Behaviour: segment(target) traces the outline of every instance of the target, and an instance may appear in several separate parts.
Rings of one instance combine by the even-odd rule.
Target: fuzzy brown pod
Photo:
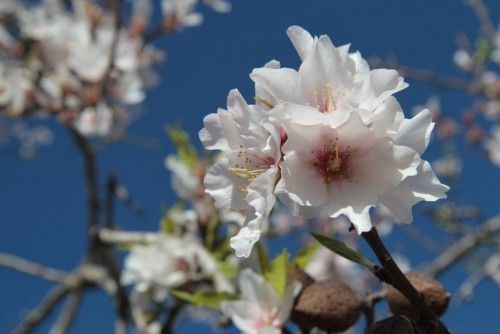
[[[409,280],[415,288],[425,296],[426,301],[437,316],[443,315],[449,304],[450,294],[438,281],[431,277],[423,274],[413,272],[415,273],[408,273],[407,276]],[[418,316],[418,312],[403,295],[391,286],[387,289],[387,299],[391,311],[395,314],[401,314],[405,315],[411,319],[416,319]]]
[[[315,327],[330,332],[339,332],[344,331],[353,326],[359,318],[362,308],[362,304],[352,289],[343,283],[333,280],[312,283],[303,290],[298,299],[292,313],[292,320],[298,324],[301,329],[310,329]]]
[[[402,315],[397,314],[388,318],[380,320],[374,324],[370,327],[369,334],[396,334],[394,333],[403,334],[414,334],[416,333],[414,329],[410,320],[406,317]]]

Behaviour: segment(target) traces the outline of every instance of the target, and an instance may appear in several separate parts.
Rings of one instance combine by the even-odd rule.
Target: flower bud
[[[441,316],[446,310],[448,306],[450,295],[440,283],[433,278],[420,273],[409,273],[407,276],[409,280],[416,289],[425,296],[426,301],[437,316]],[[418,312],[410,302],[399,292],[391,286],[388,289],[387,294],[387,298],[389,305],[391,311],[396,314],[402,314],[407,316],[411,319],[416,319],[418,316]]]
[[[292,320],[296,322],[301,328],[311,328],[315,327],[330,332],[341,332],[346,330],[355,324],[361,314],[362,305],[354,292],[346,285],[337,281],[331,280],[327,281],[312,283],[303,290],[292,313]]]
[[[379,321],[374,324],[370,327],[369,334],[391,334],[395,333],[402,334],[415,334],[415,331],[409,319],[402,315],[394,315],[390,317]]]

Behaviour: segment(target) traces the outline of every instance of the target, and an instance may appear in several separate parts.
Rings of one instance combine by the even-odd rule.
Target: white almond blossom
[[[108,106],[103,103],[95,107],[88,107],[84,109],[75,122],[75,127],[82,135],[91,137],[96,136],[104,137],[110,134],[112,128],[113,112]]]
[[[455,155],[451,154],[440,158],[433,161],[432,166],[436,173],[438,175],[450,178],[454,178],[458,176],[462,169],[462,163],[460,159]]]
[[[161,301],[166,297],[170,289],[178,286],[186,282],[190,279],[202,277],[211,278],[217,291],[233,292],[233,286],[219,270],[217,263],[210,253],[191,236],[177,237],[159,234],[157,240],[147,245],[135,245],[125,260],[124,268],[121,278],[122,283],[126,285],[134,284],[135,290],[141,294],[151,290],[156,300]]]
[[[221,310],[226,316],[230,317],[235,326],[244,333],[249,334],[263,334],[280,333],[288,318],[292,309],[294,300],[301,288],[301,284],[297,282],[291,283],[281,297],[277,295],[276,291],[269,285],[265,282],[264,278],[247,268],[240,273],[239,280],[239,286],[241,293],[241,299],[236,301],[226,301],[221,304]]]
[[[192,27],[197,26],[202,24],[203,20],[203,14],[194,11],[197,4],[199,0],[162,0],[162,9],[164,14],[167,18],[176,22],[182,27]]]
[[[244,210],[249,213],[246,224],[235,237],[231,238],[231,246],[235,249],[238,256],[248,256],[254,243],[258,240],[275,202],[274,185],[278,176],[278,164],[281,158],[280,145],[281,139],[277,129],[265,119],[265,113],[256,106],[248,105],[236,89],[229,93],[227,104],[228,110],[219,109],[217,113],[206,116],[204,120],[205,127],[199,132],[200,139],[207,149],[224,151],[224,155],[210,168],[205,177],[206,192],[214,198],[216,207],[221,209]]]
[[[293,26],[287,30],[288,35],[296,49],[302,61],[298,71],[290,68],[279,68],[267,66],[253,70],[250,76],[259,88],[257,92],[265,92],[269,98],[262,98],[257,94],[257,101],[262,101],[271,106],[275,106],[279,103],[288,102],[306,106],[310,106],[320,113],[325,113],[335,117],[339,114],[345,116],[354,108],[359,109],[362,117],[371,111],[388,97],[408,86],[395,70],[381,69],[370,70],[368,65],[359,53],[348,54],[348,45],[336,48],[327,36],[313,37],[301,27]],[[300,118],[300,122],[310,122],[314,117],[314,113],[311,115],[307,114],[293,115]]]
[[[420,158],[429,143],[434,124],[429,110],[423,110],[410,119],[406,118],[393,94],[408,86],[396,71],[384,69],[371,70],[359,53],[349,54],[349,46],[335,47],[327,36],[313,37],[301,27],[291,26],[287,32],[302,61],[299,70],[281,68],[279,62],[272,61],[252,72],[251,77],[255,83],[257,106],[248,106],[237,91],[231,91],[228,100],[228,111],[222,110],[205,118],[205,127],[199,135],[206,148],[224,151],[224,155],[209,171],[205,179],[206,191],[214,198],[217,208],[246,210],[249,214],[248,222],[230,242],[237,256],[247,256],[265,228],[277,196],[294,214],[305,217],[324,216],[335,218],[342,215],[347,216],[360,234],[373,228],[369,209],[381,204],[387,207],[397,222],[412,222],[412,206],[420,201],[434,201],[444,197],[449,188],[439,182],[428,162]]]
[[[489,158],[495,166],[500,167],[500,126],[495,126],[491,131],[491,137],[485,141],[485,147],[488,153]]]

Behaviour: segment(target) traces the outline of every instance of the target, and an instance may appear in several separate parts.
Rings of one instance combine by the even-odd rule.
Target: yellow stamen
[[[264,104],[266,106],[270,109],[274,108],[274,104],[268,100],[257,96],[255,97],[254,98],[255,102],[258,103]]]

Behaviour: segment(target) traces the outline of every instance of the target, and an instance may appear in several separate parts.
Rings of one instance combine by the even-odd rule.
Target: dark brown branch
[[[101,262],[108,271],[111,277],[115,282],[117,286],[117,291],[115,297],[119,316],[125,320],[130,319],[130,305],[127,291],[120,283],[120,271],[118,265],[114,256],[112,248],[100,242],[98,236],[100,205],[98,190],[98,183],[96,162],[95,153],[88,141],[75,128],[69,128],[70,132],[78,148],[84,163],[84,171],[89,215],[88,219],[89,239],[89,244],[87,254],[89,262],[94,263]]]
[[[445,270],[465,256],[468,252],[474,248],[482,241],[500,232],[500,215],[489,220],[485,223],[475,232],[469,233],[454,243],[438,256],[424,271],[428,275],[436,277],[443,273]]]
[[[438,324],[437,318],[425,300],[424,296],[416,290],[407,278],[401,271],[380,238],[376,229],[372,228],[369,232],[364,232],[361,235],[366,241],[372,249],[389,276],[392,282],[392,286],[404,295],[418,311],[420,319],[423,323],[434,329]]]
[[[368,334],[370,327],[374,324],[375,320],[375,305],[386,297],[386,289],[380,291],[369,294],[365,299],[363,303],[363,312],[365,316],[366,320],[365,329],[364,334]]]
[[[114,227],[114,204],[115,194],[117,183],[116,179],[114,175],[109,175],[106,186],[106,199],[104,211],[105,217],[105,224],[106,228],[113,229]]]
[[[184,305],[182,302],[177,301],[170,309],[168,313],[168,317],[163,325],[161,330],[161,334],[171,334],[174,332],[173,330],[175,322],[182,309]]]
[[[84,166],[84,175],[86,192],[88,215],[88,224],[89,240],[88,251],[90,252],[95,249],[95,244],[97,240],[96,235],[99,223],[100,201],[99,202],[97,171],[95,153],[88,141],[74,128],[69,128],[70,133],[82,157]]]

